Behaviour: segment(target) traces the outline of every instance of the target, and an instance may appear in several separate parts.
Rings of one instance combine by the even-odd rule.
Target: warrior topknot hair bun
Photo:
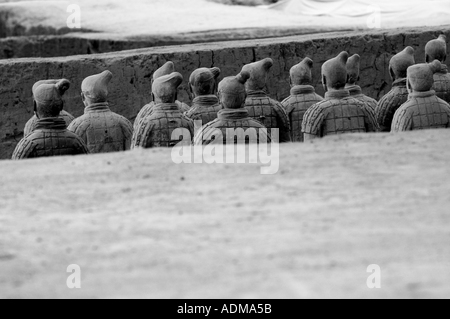
[[[242,71],[241,73],[236,76],[237,80],[242,84],[245,84],[250,77],[250,73],[246,71]]]
[[[267,58],[263,60],[263,66],[265,70],[269,70],[273,65],[274,63],[272,59],[271,58]]]
[[[347,63],[349,56],[348,52],[344,51],[342,52],[338,55],[338,59],[342,60],[340,61],[343,62],[345,64]]]
[[[211,73],[213,74],[215,79],[216,79],[220,76],[221,72],[220,68],[216,67],[214,67],[210,69]]]
[[[434,60],[433,62],[429,64],[431,71],[432,69],[433,74],[438,72],[442,69],[442,65],[440,61],[438,60]]]
[[[311,69],[313,68],[313,60],[307,57],[302,61]]]
[[[65,92],[69,89],[71,84],[69,80],[65,79],[63,79],[61,80],[55,84],[55,86],[61,96],[65,94]]]

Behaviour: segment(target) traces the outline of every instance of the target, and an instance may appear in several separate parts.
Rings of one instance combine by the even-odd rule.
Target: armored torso
[[[268,97],[266,93],[262,91],[249,91],[245,104],[245,108],[249,111],[248,116],[260,122],[270,130],[273,128],[278,128],[279,132],[280,142],[287,142],[291,141],[290,128],[289,120],[283,106],[278,102]]]
[[[24,130],[24,136],[26,136],[32,132],[34,131],[36,125],[39,120],[35,114],[26,124]],[[75,119],[72,115],[67,112],[63,110],[62,110],[59,117],[62,118],[65,122],[67,126],[71,124],[71,122]]]
[[[440,72],[434,74],[434,84],[433,88],[436,93],[437,96],[448,103],[450,103],[450,75],[448,72],[448,68],[446,65],[442,64],[442,68]]]
[[[365,104],[351,97],[347,90],[326,92],[325,100],[316,104],[307,111],[304,117],[302,128],[302,133],[323,137],[327,135],[350,133],[377,132],[378,126],[373,115],[373,111]]]
[[[245,109],[239,108],[241,109],[224,109],[218,112],[218,118],[204,126],[202,128],[195,137],[194,144],[199,145],[205,144],[206,145],[212,143],[215,139],[219,138],[216,133],[220,130],[222,139],[223,144],[236,144],[245,141],[245,143],[256,143],[265,142],[269,143],[271,140],[270,135],[264,125],[250,117],[248,111]],[[234,135],[228,135],[226,131],[233,128]],[[245,134],[249,134],[246,137]]]
[[[391,130],[392,122],[395,113],[401,105],[405,103],[408,99],[409,94],[406,85],[406,79],[401,79],[394,82],[391,91],[389,92],[379,101],[375,110],[375,115],[378,123],[380,127],[380,131],[384,132],[388,132]]]
[[[153,101],[143,107],[142,108],[138,114],[135,120],[134,125],[134,130],[136,130],[141,121],[145,118],[151,115],[151,114],[155,105],[155,101],[154,103]],[[175,101],[175,103],[179,108],[179,109],[182,113],[186,112],[190,110],[190,107],[186,104],[179,101]]]
[[[289,119],[290,123],[291,134],[291,138],[293,142],[303,142],[304,140],[303,133],[301,132],[302,128],[302,124],[305,112],[313,105],[323,100],[322,97],[315,93],[314,87],[306,85],[299,85],[291,88],[291,95],[287,98],[281,103],[285,109]]]
[[[377,101],[374,99],[367,96],[362,93],[362,90],[360,86],[356,85],[355,85],[350,86],[345,88],[350,91],[350,96],[366,104],[367,104],[374,112],[377,106]]]
[[[108,103],[98,103],[86,107],[84,115],[76,119],[69,125],[68,130],[69,130],[79,135],[86,144],[91,153],[101,153],[118,152],[128,150],[130,146],[132,134],[132,125],[126,118],[111,111],[108,106]]]
[[[195,121],[201,120],[203,126],[217,118],[217,114],[222,108],[217,97],[214,95],[209,95],[207,96],[200,96],[195,98],[191,107],[189,111],[185,115]]]
[[[415,130],[439,128],[448,128],[450,125],[450,106],[448,103],[437,97],[434,91],[429,91],[427,92],[415,92],[411,94],[409,100],[399,108],[395,114],[392,124],[392,132]]]
[[[153,110],[150,115],[144,118],[133,133],[132,148],[139,147],[147,148],[160,147],[172,147],[185,140],[179,137],[172,139],[172,135],[173,131],[179,128],[183,128],[188,130],[190,134],[190,139],[192,139],[194,132],[194,124],[192,120],[184,115],[182,113],[176,103],[164,103],[160,104],[157,104],[152,108]]]
[[[45,118],[37,121],[34,131],[22,139],[15,149],[12,159],[19,159],[45,157],[88,154],[89,152],[84,142],[75,134],[67,130],[67,126],[64,120],[60,118]]]

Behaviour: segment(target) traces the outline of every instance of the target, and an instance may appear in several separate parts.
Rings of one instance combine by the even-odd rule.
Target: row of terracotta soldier
[[[322,67],[322,80],[326,93],[324,98],[316,94],[312,82],[313,61],[307,57],[290,69],[291,95],[281,103],[271,99],[264,90],[273,62],[270,58],[246,65],[237,76],[224,78],[217,86],[217,80],[220,74],[220,68],[201,68],[194,71],[189,78],[189,86],[194,97],[191,107],[177,100],[177,91],[184,78],[175,71],[173,62],[167,62],[153,74],[152,85],[153,102],[143,107],[133,125],[125,118],[111,111],[108,105],[108,85],[113,75],[108,71],[87,78],[81,83],[82,99],[85,106],[84,115],[75,119],[63,109],[63,96],[70,86],[68,79],[38,81],[32,88],[36,115],[26,124],[25,136],[18,145],[13,155],[14,159],[122,151],[134,148],[171,147],[180,142],[183,138],[173,140],[172,134],[176,129],[183,128],[189,130],[195,144],[207,144],[213,141],[218,129],[226,136],[228,128],[267,128],[267,130],[254,130],[260,134],[266,134],[263,140],[271,140],[272,130],[278,129],[279,142],[300,142],[333,134],[349,133],[402,131],[433,128],[446,128],[450,126],[450,77],[445,62],[447,54],[445,35],[426,44],[426,64],[415,64],[413,47],[408,47],[390,59],[389,71],[393,81],[393,89],[378,102],[364,95],[358,85],[360,70],[360,55],[349,56],[346,51],[324,63]],[[203,126],[194,138],[194,123],[202,120]]]

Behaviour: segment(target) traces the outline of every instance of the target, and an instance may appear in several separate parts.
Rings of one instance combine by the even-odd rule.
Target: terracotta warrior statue
[[[245,87],[245,83],[251,77],[248,72],[242,71],[239,75],[225,78],[219,83],[218,90],[219,99],[223,109],[218,112],[218,118],[207,124],[202,127],[195,137],[194,142],[195,145],[205,145],[214,143],[227,144],[259,143],[260,141],[270,143],[270,135],[262,124],[249,116],[249,111],[244,107],[247,95]],[[235,129],[243,129],[238,131]]]
[[[40,81],[33,86],[34,107],[37,117],[37,121],[33,131],[22,139],[17,146],[13,155],[13,159],[20,159],[44,157],[86,154],[89,152],[85,144],[79,136],[67,130],[67,126],[65,120],[59,116],[63,105],[62,95],[70,88],[70,82],[65,79],[55,81]]]
[[[411,47],[407,47],[401,52],[391,58],[389,65],[389,71],[393,82],[391,91],[381,98],[377,105],[375,112],[376,118],[382,132],[387,132],[391,131],[392,121],[395,113],[400,106],[407,101],[409,95],[406,85],[407,68],[415,64],[414,53],[414,49]]]
[[[304,135],[305,141],[330,135],[348,133],[376,132],[378,127],[371,108],[364,103],[350,96],[350,92],[344,88],[347,82],[347,70],[346,65],[348,58],[348,52],[342,52],[336,57],[326,62],[322,67],[322,81],[326,91],[325,100],[314,105],[305,113],[302,128]]]
[[[34,129],[39,119],[38,118],[36,114],[36,108],[34,111],[34,115],[26,124],[24,130],[24,136],[25,136],[31,133]],[[59,117],[63,118],[67,126],[68,125],[74,120],[74,117],[63,109],[61,109],[59,116]],[[34,87],[43,84],[55,84],[59,82],[61,80],[44,80],[36,83],[33,87],[33,93],[34,91]]]
[[[109,71],[105,71],[99,74],[88,77],[82,82],[81,93],[82,99],[85,106],[84,115],[76,119],[69,125],[68,129],[81,137],[85,142],[91,153],[102,153],[117,152],[129,150],[131,142],[132,132],[132,124],[124,117],[111,111],[107,102],[108,94],[108,85],[114,75]]]
[[[426,58],[426,62],[429,63],[433,62],[434,60],[438,60],[441,64],[441,68],[434,75],[434,84],[433,88],[435,91],[437,96],[442,99],[448,103],[450,103],[450,75],[448,72],[448,68],[446,64],[443,63],[446,61],[447,53],[446,35],[440,35],[439,38],[428,42],[425,48]]]
[[[156,79],[162,76],[169,75],[175,72],[175,67],[173,61],[167,61],[163,66],[156,70],[153,74],[151,85],[153,88],[153,84]],[[135,120],[134,125],[134,130],[136,130],[141,120],[149,115],[152,111],[152,109],[155,104],[155,98],[152,94],[153,101],[143,107],[138,114]],[[190,107],[186,104],[176,100],[175,102],[179,108],[182,113],[189,111]]]
[[[190,132],[189,145],[194,135],[194,122],[183,114],[176,102],[178,88],[184,79],[180,73],[175,72],[171,74],[159,77],[154,81],[152,90],[155,100],[155,104],[152,111],[148,116],[143,118],[137,128],[133,133],[132,148],[137,148],[172,147],[177,145],[184,140],[181,136],[176,139],[172,139],[172,135],[173,131],[180,128],[186,129]]]
[[[212,121],[217,118],[217,112],[222,109],[217,96],[213,93],[215,93],[216,82],[221,72],[219,68],[215,67],[216,68],[201,68],[196,70],[191,74],[189,82],[191,92],[194,97],[192,105],[190,109],[185,115],[193,120],[201,120],[204,125]]]
[[[315,89],[312,85],[312,73],[313,61],[309,58],[305,58],[301,62],[290,69],[290,73],[291,95],[282,102],[282,104],[286,111],[290,122],[291,134],[291,138],[293,142],[303,142],[304,140],[303,133],[301,132],[303,119],[305,112],[313,105],[323,100],[322,97],[315,93]]]
[[[407,85],[410,93],[408,101],[401,106],[396,112],[392,124],[392,132],[416,130],[438,128],[450,128],[450,105],[436,95],[436,91],[432,90],[434,83],[434,79],[433,75],[441,70],[441,62],[436,60],[429,64],[419,64],[409,67],[407,71]]]
[[[362,102],[367,104],[373,111],[375,111],[377,104],[376,100],[367,96],[362,93],[361,87],[356,84],[360,77],[360,57],[357,53],[348,59],[347,64],[347,68],[348,78],[346,88],[350,92],[350,96]]]
[[[268,79],[268,74],[273,64],[273,60],[267,57],[266,59],[253,63],[244,66],[242,71],[250,73],[250,78],[245,84],[248,96],[247,97],[245,107],[248,111],[250,117],[260,122],[270,130],[276,127],[279,131],[279,138],[281,143],[291,141],[291,137],[289,121],[286,112],[280,103],[270,98],[264,90]]]

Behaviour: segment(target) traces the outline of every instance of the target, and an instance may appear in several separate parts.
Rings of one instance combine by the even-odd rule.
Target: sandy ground
[[[282,145],[279,174],[272,176],[261,176],[259,165],[242,165],[172,164],[169,150],[161,149],[104,155],[32,160],[22,162],[0,161],[0,297],[78,298],[82,297],[259,298],[351,297],[362,298],[419,298],[450,297],[450,218],[449,149],[450,131],[431,131],[397,135],[349,135],[308,144]],[[82,272],[82,288],[77,290],[68,290],[66,268],[71,264],[79,264]],[[378,263],[382,272],[382,289],[367,289],[367,266]]]
[[[312,10],[303,7],[300,0],[293,0],[286,11],[271,10],[253,7],[224,5],[204,0],[136,0],[130,1],[112,0],[42,1],[22,1],[0,0],[0,13],[7,12],[9,21],[29,29],[34,29],[33,33],[37,34],[45,28],[66,29],[66,21],[71,14],[66,11],[70,4],[78,4],[81,9],[81,28],[95,32],[84,36],[97,38],[101,37],[117,39],[135,37],[141,38],[153,35],[167,35],[235,29],[271,28],[301,28],[319,31],[341,29],[367,29],[373,21],[368,24],[368,17],[366,11],[372,12],[374,3],[380,5],[382,14],[379,27],[388,28],[419,26],[434,26],[447,24],[450,11],[450,3],[440,0],[417,1],[405,6],[405,0],[395,0],[378,2],[360,1],[354,6],[350,1],[342,8],[330,11],[330,15],[318,16],[303,14]],[[343,17],[338,15],[343,11],[356,17]],[[390,10],[396,13],[391,15]],[[332,3],[326,5],[333,7]]]
[[[153,35],[168,35],[185,33],[234,29],[285,27],[302,27],[309,28],[313,25],[318,28],[334,29],[347,24],[342,21],[335,23],[323,25],[312,17],[303,17],[274,10],[259,9],[254,7],[232,6],[224,5],[204,0],[136,0],[130,1],[108,0],[98,0],[94,2],[86,0],[70,1],[30,1],[8,2],[0,5],[0,12],[10,12],[10,20],[20,25],[30,28],[38,26],[49,27],[57,29],[66,28],[66,20],[71,15],[67,11],[69,4],[79,4],[81,11],[81,27],[85,30],[89,30],[102,33],[104,37],[124,38],[135,37],[143,37]]]

